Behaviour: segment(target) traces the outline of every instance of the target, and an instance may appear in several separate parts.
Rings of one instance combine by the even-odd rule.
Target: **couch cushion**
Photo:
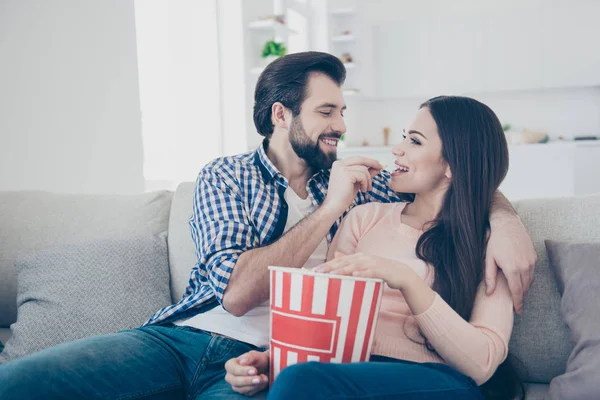
[[[18,271],[18,320],[10,327],[13,334],[0,356],[0,362],[11,360],[54,345],[89,336],[111,333],[124,329],[138,327],[150,316],[159,309],[170,304],[168,261],[165,233],[158,236],[139,236],[121,239],[106,239],[54,247],[30,254],[17,260],[15,264]]]
[[[600,310],[598,299],[600,295],[600,242],[592,243],[573,243],[552,241],[548,240],[546,244],[551,268],[554,273],[559,290],[562,296],[561,304],[563,318],[569,327],[574,344],[574,348],[568,360],[565,373],[553,379],[550,384],[549,399],[578,400],[596,398],[600,392],[600,382],[597,375],[600,370],[600,321],[598,317]]]
[[[511,353],[524,363],[527,373],[523,380],[548,384],[553,377],[564,373],[569,355],[573,347],[568,329],[562,318],[560,310],[560,296],[548,264],[548,258],[545,250],[544,239],[564,241],[600,241],[600,196],[588,196],[557,199],[526,200],[515,202],[514,206],[531,236],[537,251],[538,261],[533,284],[526,298],[523,315],[515,317],[515,325],[509,346]]]
[[[525,383],[525,400],[544,400],[548,391],[549,385],[545,384]]]
[[[11,336],[11,330],[8,328],[0,328],[0,343],[1,341],[4,345],[6,343]]]
[[[172,193],[165,191],[135,195],[81,195],[55,194],[44,192],[23,191],[21,192],[0,192],[0,327],[7,327],[16,320],[16,273],[13,266],[15,260],[18,256],[50,246],[72,243],[95,238],[116,238],[142,234],[157,234],[167,229],[168,219]]]
[[[169,223],[168,241],[169,247],[169,258],[171,277],[171,285],[172,299],[173,303],[179,301],[184,293],[187,286],[192,268],[195,266],[197,259],[195,253],[195,246],[191,236],[190,227],[188,222],[192,214],[192,210],[194,182],[186,182],[179,185],[174,195],[171,207]]]

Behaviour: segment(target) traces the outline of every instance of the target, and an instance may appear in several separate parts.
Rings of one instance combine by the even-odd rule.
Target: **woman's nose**
[[[396,144],[392,149],[392,153],[396,156],[404,156],[405,154],[405,153],[402,147],[402,144]]]

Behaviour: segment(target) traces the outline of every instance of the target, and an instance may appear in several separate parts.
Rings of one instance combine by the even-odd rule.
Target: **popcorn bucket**
[[[383,280],[318,273],[303,269],[270,266],[270,383],[272,384],[282,369],[297,363],[313,361],[339,363],[362,362],[369,360],[383,289]]]

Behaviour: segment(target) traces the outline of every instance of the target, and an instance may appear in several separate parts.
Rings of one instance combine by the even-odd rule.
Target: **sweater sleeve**
[[[446,363],[465,375],[470,376],[479,385],[483,384],[492,376],[499,365],[506,359],[508,352],[508,341],[512,331],[514,318],[512,300],[506,279],[503,274],[499,271],[496,290],[489,297],[485,292],[485,285],[483,281],[478,288],[470,321],[466,321],[457,313],[437,294],[433,304],[424,313],[414,316],[423,334]]]

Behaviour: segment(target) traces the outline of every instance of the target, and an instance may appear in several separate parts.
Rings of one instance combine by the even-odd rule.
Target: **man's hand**
[[[383,167],[378,161],[365,157],[356,156],[343,159],[334,162],[331,170],[327,196],[323,204],[323,206],[331,209],[340,215],[348,208],[354,199],[358,191],[366,192],[372,189],[372,178],[380,172]]]
[[[268,376],[269,368],[269,351],[262,352],[256,351],[251,351],[238,357],[228,360],[225,365],[226,373],[225,379],[232,387],[234,391],[244,395],[251,396],[265,389],[268,385],[269,380]]]
[[[537,261],[537,256],[531,240],[526,230],[518,217],[505,215],[500,219],[491,222],[491,232],[487,247],[486,258],[485,281],[488,295],[492,294],[496,287],[497,268],[501,269],[506,277],[512,295],[515,311],[521,315],[523,308],[523,300],[533,280],[535,265]]]

